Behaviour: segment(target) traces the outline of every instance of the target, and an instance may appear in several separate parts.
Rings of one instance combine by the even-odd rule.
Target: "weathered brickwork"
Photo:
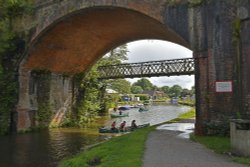
[[[73,97],[73,92],[74,92],[72,84],[72,79],[68,77],[63,77],[62,75],[54,74],[34,74],[28,73],[30,77],[25,76],[21,76],[27,78],[26,82],[28,82],[29,89],[27,93],[28,93],[26,100],[22,99],[19,100],[19,106],[17,109],[19,118],[18,125],[19,130],[26,129],[28,127],[32,127],[41,126],[41,122],[45,121],[44,118],[38,118],[39,106],[45,108],[51,112],[50,116],[50,120],[53,120],[53,117],[57,116],[61,111],[64,115],[66,112],[71,110],[71,106],[73,105],[74,101],[72,101]],[[47,126],[52,122],[47,122],[45,126]],[[24,87],[22,87],[21,90],[26,92]],[[23,85],[26,85],[26,83],[23,82]],[[26,109],[21,107],[26,106]]]
[[[243,85],[243,111],[244,109],[243,113],[245,114],[245,117],[250,118],[250,73],[250,43],[249,39],[250,35],[249,29],[250,25],[250,17],[249,19],[242,22],[242,27],[241,34],[242,40],[241,38],[242,48],[242,59]]]
[[[200,58],[196,63],[196,70],[195,79],[197,98],[196,111],[197,109],[197,116],[196,129],[197,133],[208,133],[206,126],[215,122],[219,124],[227,123],[230,118],[235,118],[238,112],[245,118],[249,118],[250,114],[250,81],[249,76],[250,66],[250,44],[249,32],[250,24],[249,18],[250,12],[250,0],[238,0],[236,4],[234,0],[209,0],[197,5],[192,3],[194,1],[180,0],[176,1],[156,0],[66,0],[62,1],[54,0],[37,0],[35,15],[30,17],[32,20],[29,25],[23,26],[23,30],[30,31],[30,42],[28,53],[24,58],[20,66],[20,95],[18,108],[19,120],[18,129],[30,127],[32,123],[28,120],[27,113],[32,109],[30,100],[31,96],[28,92],[30,89],[29,85],[30,71],[33,69],[48,69],[56,73],[85,71],[103,55],[111,49],[116,47],[124,43],[142,39],[159,39],[174,42],[193,50],[193,57]],[[215,93],[215,81],[232,81],[233,87],[233,92],[229,93]],[[237,28],[234,23],[237,19],[241,19],[240,30],[241,28],[240,37],[237,36]],[[55,87],[46,92],[58,92],[63,86]],[[56,108],[60,108],[66,100],[64,97],[61,102],[56,102]],[[51,93],[49,98],[55,101],[58,95]],[[54,80],[54,84],[62,82],[59,80]]]

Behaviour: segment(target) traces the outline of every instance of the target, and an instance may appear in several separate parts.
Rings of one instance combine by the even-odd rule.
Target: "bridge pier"
[[[38,74],[33,75],[30,71],[20,67],[19,78],[19,99],[18,104],[16,110],[17,115],[16,118],[16,127],[17,131],[21,131],[40,126],[44,127],[49,126],[57,126],[61,123],[62,119],[67,112],[71,112],[71,109],[74,104],[74,96],[77,89],[72,84],[74,83],[72,77],[65,77],[61,75],[52,73]],[[39,116],[40,111],[44,115],[49,115],[49,117],[44,118]]]
[[[17,131],[26,130],[30,128],[31,126],[31,122],[29,112],[31,110],[29,96],[29,89],[30,71],[28,70],[26,70],[22,68],[20,68],[19,77],[19,99],[17,107],[17,122]]]

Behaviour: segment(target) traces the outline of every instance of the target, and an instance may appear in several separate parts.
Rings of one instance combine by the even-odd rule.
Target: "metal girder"
[[[194,74],[195,70],[195,59],[193,58],[187,58],[183,59],[176,59],[159,61],[155,61],[136,63],[131,63],[112,65],[105,66],[101,66],[97,69],[100,73],[100,79],[108,79],[127,78],[144,77],[165,76],[187,75],[191,75]]]

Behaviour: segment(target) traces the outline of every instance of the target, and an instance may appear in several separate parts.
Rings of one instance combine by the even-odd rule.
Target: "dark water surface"
[[[86,146],[94,144],[104,140],[108,137],[98,133],[98,127],[103,126],[110,126],[111,122],[115,120],[119,123],[124,120],[129,123],[135,118],[138,124],[150,123],[151,125],[161,123],[174,118],[190,109],[189,107],[183,106],[162,105],[152,106],[149,111],[145,112],[138,112],[138,109],[133,109],[129,110],[129,117],[118,118],[112,119],[108,116],[100,118],[97,124],[93,125],[88,128],[82,129],[65,128],[61,129],[57,129],[45,130],[40,132],[25,134],[5,136],[0,138],[0,167],[53,167],[57,166],[58,162],[63,159],[70,156],[74,155],[83,150]]]

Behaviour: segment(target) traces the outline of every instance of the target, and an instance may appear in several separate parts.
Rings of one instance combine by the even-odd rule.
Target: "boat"
[[[147,105],[152,105],[152,101],[148,100],[146,100],[143,102],[144,106]]]
[[[149,111],[149,109],[145,108],[139,108],[139,110],[137,111],[142,112]]]
[[[111,113],[111,117],[113,118],[120,117],[125,117],[129,116],[129,113],[120,113],[122,114],[118,113]]]
[[[129,132],[133,131],[137,129],[139,129],[150,126],[149,122],[148,124],[146,124],[138,125],[136,129],[132,128],[131,127],[131,126],[125,128],[125,130],[118,130],[120,129],[111,130],[110,128],[106,128],[104,127],[99,129],[99,133],[118,133]]]
[[[130,107],[128,106],[122,106],[117,109],[119,110],[130,110]]]

